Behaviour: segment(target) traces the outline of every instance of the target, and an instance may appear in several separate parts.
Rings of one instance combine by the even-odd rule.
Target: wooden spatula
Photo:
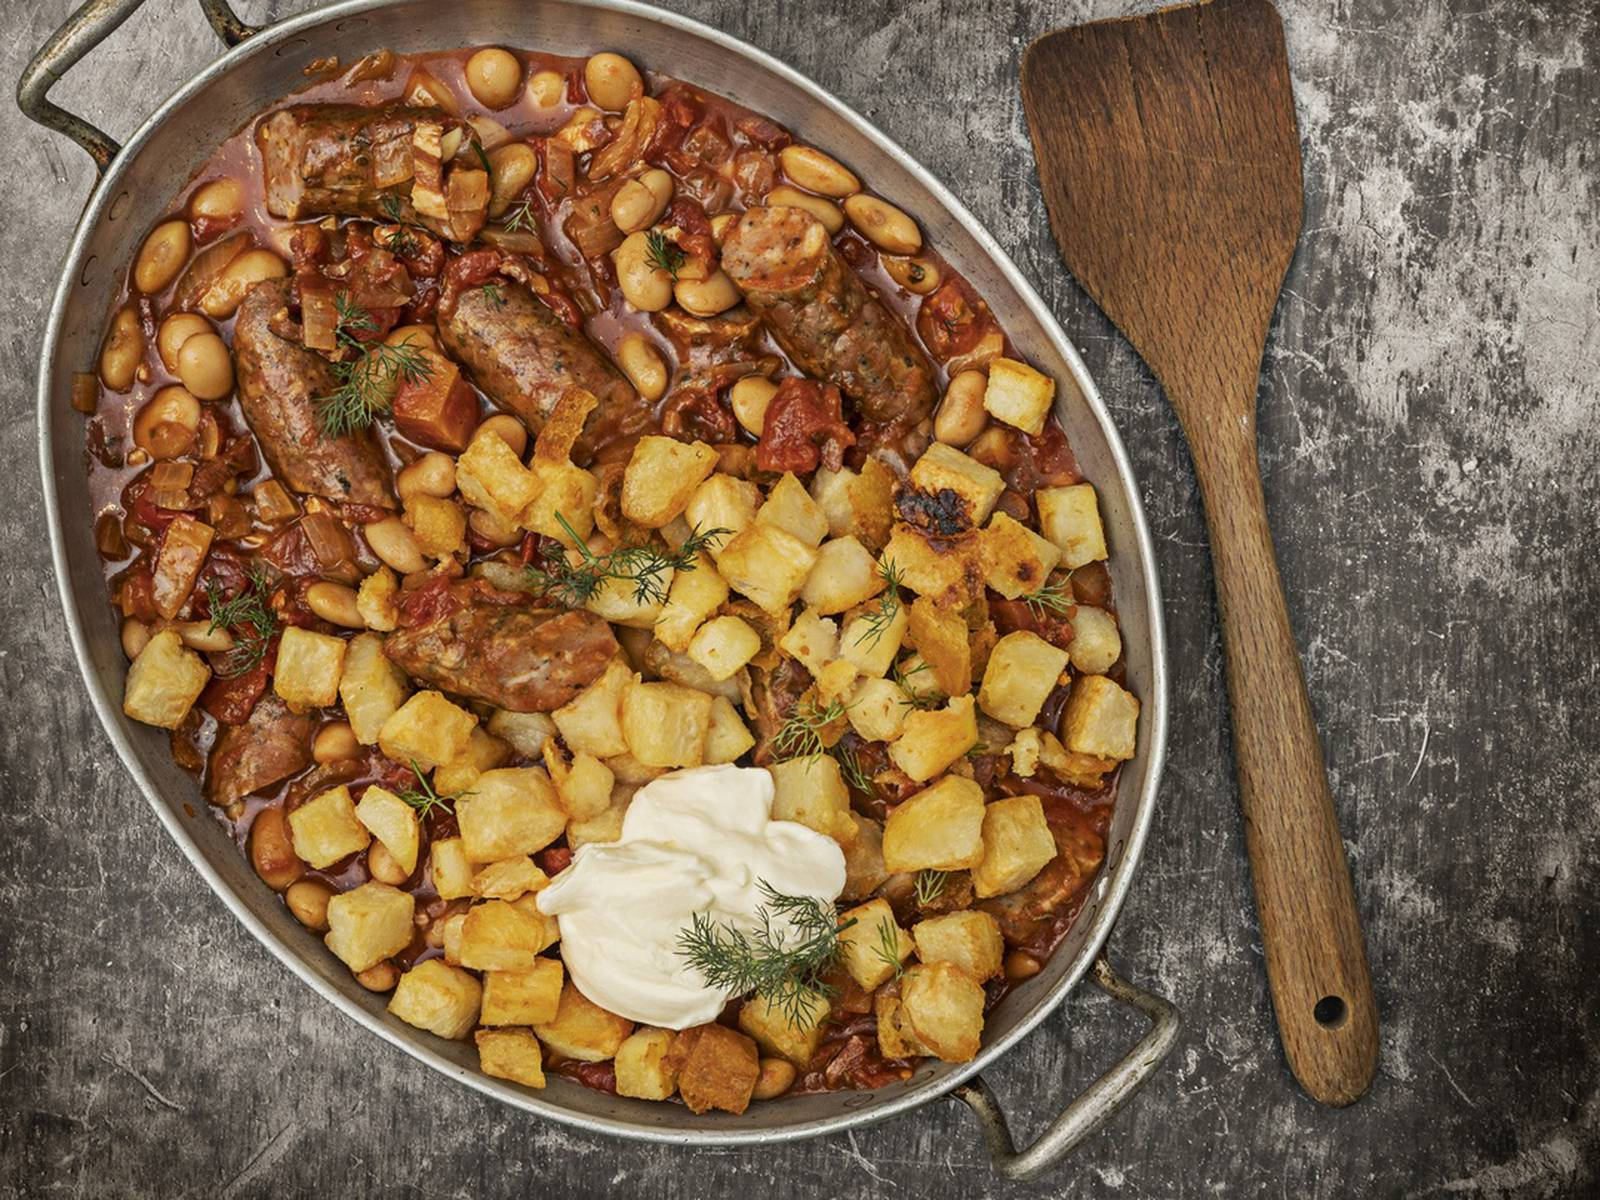
[[[1282,26],[1270,0],[1216,0],[1054,32],[1032,43],[1022,65],[1022,90],[1052,230],[1069,268],[1150,365],[1176,409],[1191,449],[1207,515],[1224,639],[1241,799],[1269,978],[1285,1057],[1307,1093],[1325,1104],[1347,1105],[1366,1091],[1376,1068],[1377,1019],[1363,940],[1318,738],[1282,591],[1263,499],[1256,452],[1255,399],[1265,338],[1303,218],[1299,147]]]

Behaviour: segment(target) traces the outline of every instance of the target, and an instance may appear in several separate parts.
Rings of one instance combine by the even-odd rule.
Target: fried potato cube
[[[819,547],[817,559],[802,588],[800,597],[807,606],[825,615],[838,614],[863,603],[882,592],[886,585],[877,560],[855,537],[847,535],[827,541]]]
[[[287,819],[296,856],[315,869],[322,869],[366,848],[371,840],[368,830],[359,819],[348,786],[341,785],[319,794],[290,813]]]
[[[556,725],[550,713],[520,713],[507,710],[496,710],[487,722],[488,732],[523,757],[538,759],[546,742],[556,734]]]
[[[415,762],[422,770],[430,770],[460,757],[467,749],[472,731],[478,723],[475,715],[447,700],[439,691],[427,690],[413,695],[382,724],[377,742],[385,756],[399,763]]]
[[[397,795],[377,784],[367,788],[354,810],[355,816],[371,835],[378,840],[408,876],[414,871],[419,854],[420,826],[416,812]]]
[[[778,640],[778,648],[801,663],[813,676],[818,675],[827,663],[836,659],[838,652],[838,633],[837,622],[824,617],[811,608],[806,608],[794,621],[788,631]]]
[[[679,684],[664,682],[634,682],[624,694],[622,704],[622,726],[629,753],[646,767],[676,768],[702,765],[713,697],[705,693]]]
[[[706,534],[719,529],[729,531],[705,543],[712,557],[719,560],[723,549],[733,538],[755,524],[758,509],[762,502],[759,489],[755,483],[722,473],[715,473],[698,485],[684,510],[684,516],[692,528]]]
[[[924,706],[933,704],[948,697],[948,693],[941,688],[931,665],[921,653],[914,653],[897,663],[893,676],[916,705]]]
[[[871,992],[897,974],[900,965],[914,950],[914,941],[897,923],[888,901],[880,897],[842,912],[840,920],[855,922],[839,934],[841,947],[840,961],[850,975],[864,990]]]
[[[812,475],[809,493],[823,513],[831,536],[840,537],[851,534],[854,523],[854,512],[851,501],[851,488],[858,475],[847,467],[835,472],[824,466],[817,469]]]
[[[364,577],[358,588],[356,604],[358,613],[369,629],[384,632],[394,631],[398,623],[396,600],[399,590],[398,578],[392,569],[382,565],[378,570]],[[349,654],[347,650],[346,676],[350,670]],[[353,641],[350,650],[354,648]]]
[[[844,850],[846,870],[846,881],[839,898],[847,902],[867,898],[890,876],[884,864],[882,849],[882,825],[875,820],[852,812],[851,817],[857,829],[857,836]]]
[[[123,710],[127,716],[153,726],[175,729],[182,723],[209,680],[211,672],[204,659],[198,654],[185,648],[175,630],[167,629],[153,635],[130,666],[126,677]]]
[[[909,610],[908,638],[930,670],[940,692],[947,696],[963,696],[970,690],[972,674],[971,633],[960,613],[925,596],[919,596]]]
[[[924,963],[941,961],[953,963],[979,982],[998,976],[1002,968],[1004,943],[999,922],[992,914],[981,910],[969,909],[928,918],[917,923],[912,930],[918,959]]]
[[[875,994],[874,1001],[879,1049],[885,1058],[907,1058],[930,1054],[929,1049],[921,1043],[912,1027],[898,991],[883,988]]]
[[[1055,381],[1027,364],[1003,357],[997,357],[989,363],[988,379],[983,401],[984,408],[995,418],[1035,436],[1041,433],[1054,401]]]
[[[621,495],[621,511],[625,519],[646,528],[660,528],[684,511],[691,497],[720,460],[716,450],[702,442],[685,443],[668,436],[648,435],[640,439],[625,470]]]
[[[978,535],[969,533],[950,539],[942,539],[936,544],[914,527],[903,522],[897,522],[892,526],[889,540],[882,554],[882,560],[895,566],[904,586],[922,596],[960,608],[982,588],[981,567],[978,561]]]
[[[1083,675],[1076,678],[1062,718],[1062,740],[1068,750],[1092,756],[1123,760],[1132,759],[1136,748],[1136,728],[1141,704],[1133,695],[1105,676]]]
[[[976,782],[957,776],[946,776],[930,787],[911,796],[891,811],[884,825],[883,852],[885,868],[892,873],[930,869],[948,871],[972,868],[982,861],[984,850],[982,831],[985,809],[983,791]]]
[[[669,1030],[647,1027],[637,1030],[624,1039],[615,1054],[614,1067],[617,1095],[656,1101],[669,1099],[677,1090],[677,1066],[669,1059],[676,1034]]]
[[[324,939],[328,949],[355,973],[359,974],[410,945],[414,930],[414,899],[410,894],[386,884],[371,881],[329,898],[327,913],[329,930]]]
[[[438,959],[427,959],[401,976],[388,1005],[388,1011],[403,1021],[447,1039],[463,1038],[476,1025],[482,990],[478,980],[466,970],[451,966]]]
[[[466,749],[461,756],[435,769],[432,782],[435,790],[442,795],[453,794],[467,791],[482,773],[504,763],[510,755],[512,747],[480,726],[473,729],[469,737]]]
[[[856,666],[847,660],[840,659],[826,665],[816,677],[815,684],[817,699],[825,705],[842,703],[854,693],[859,675]]]
[[[543,914],[504,900],[488,900],[469,908],[463,927],[459,955],[462,966],[485,971],[524,971],[533,969],[541,951],[556,941],[554,921],[545,921]]]
[[[542,1065],[542,1048],[535,1035],[524,1029],[478,1029],[473,1036],[478,1049],[480,1070],[491,1077],[502,1078],[538,1090],[546,1085]]]
[[[575,851],[585,844],[620,841],[623,821],[634,793],[639,785],[628,783],[619,783],[614,790],[610,806],[600,814],[586,820],[574,820],[569,823],[566,833],[569,846]]]
[[[718,561],[719,570],[730,587],[770,613],[786,612],[798,595],[817,558],[816,549],[777,526],[758,522],[736,536],[722,548]]]
[[[870,677],[883,677],[894,663],[903,642],[909,624],[908,609],[903,599],[885,596],[861,609],[843,625],[839,643],[841,658],[851,663],[859,674]]]
[[[728,600],[729,587],[707,554],[696,555],[696,566],[694,570],[679,571],[674,574],[666,603],[657,616],[654,628],[654,636],[675,653],[685,651],[698,628]]]
[[[1040,762],[1060,779],[1070,785],[1092,791],[1104,787],[1104,776],[1117,766],[1118,760],[1067,750],[1054,735],[1041,730],[1040,747]]]
[[[773,763],[767,768],[773,777],[775,792],[772,808],[772,819],[796,822],[833,838],[842,846],[847,846],[858,834],[851,816],[848,788],[844,781],[838,761],[828,754],[813,754]]]
[[[587,538],[594,528],[593,511],[599,487],[598,479],[593,473],[569,463],[534,460],[530,467],[539,485],[538,493],[522,514],[521,527],[552,538],[574,549],[573,537],[557,518],[558,513],[579,537]]]
[[[641,594],[635,576],[628,575],[604,578],[585,604],[587,610],[614,624],[641,629],[652,629],[660,617],[676,573],[674,568],[663,563],[657,577],[659,588],[648,588]]]
[[[550,844],[563,832],[568,818],[544,769],[536,768],[500,768],[480,774],[471,793],[458,799],[455,805],[457,820],[467,857],[475,863],[486,863],[535,852]]]
[[[821,1040],[824,1023],[831,1009],[829,999],[818,993],[808,993],[799,1001],[802,1012],[799,1025],[793,1024],[784,1009],[760,994],[748,998],[741,1006],[737,1017],[738,1028],[753,1039],[763,1054],[786,1059],[800,1069],[807,1067]]]
[[[529,856],[520,855],[487,865],[476,872],[471,879],[472,894],[482,899],[516,900],[525,895],[537,892],[549,884],[549,877]]]
[[[757,512],[756,520],[777,526],[810,546],[817,547],[828,532],[828,521],[826,515],[792,472],[786,472],[769,493],[766,501]]]
[[[356,739],[363,745],[377,744],[383,726],[405,703],[410,692],[406,674],[383,653],[383,639],[374,633],[361,633],[347,643],[343,673],[339,685],[339,696]]]
[[[748,663],[761,650],[761,638],[755,629],[736,616],[726,615],[711,620],[700,626],[688,647],[688,656],[705,668],[713,680],[722,681],[730,678]]]
[[[735,762],[755,745],[755,739],[731,702],[726,697],[715,696],[712,702],[704,752],[704,764],[715,765]]]
[[[849,497],[852,513],[851,525],[845,531],[857,537],[870,549],[879,551],[887,542],[894,517],[894,493],[899,481],[897,475],[880,458],[873,456],[864,463],[859,474],[849,485]]]
[[[546,1023],[555,1020],[564,983],[564,967],[559,959],[540,957],[529,968],[521,970],[489,970],[483,974],[482,1010],[478,1019],[482,1025],[511,1025],[528,1026]]]
[[[1101,675],[1110,669],[1121,656],[1122,644],[1116,618],[1104,609],[1087,605],[1077,605],[1072,619],[1073,637],[1068,647],[1073,668],[1083,675]]]
[[[1035,498],[1039,514],[1040,531],[1063,552],[1059,566],[1069,570],[1107,557],[1107,548],[1095,490],[1089,482],[1074,485],[1044,488],[1037,492]]]
[[[458,492],[470,504],[488,512],[506,525],[518,526],[523,515],[540,491],[540,480],[522,462],[506,441],[490,429],[480,429],[456,464],[456,479]]]
[[[1036,773],[1042,751],[1043,730],[1031,726],[1017,730],[1011,742],[1005,749],[1012,761],[1012,772],[1022,778],[1030,778]]]
[[[1056,856],[1057,848],[1038,796],[1018,795],[997,800],[986,807],[983,824],[984,857],[971,871],[975,895],[984,898],[1010,893],[1027,884]]]
[[[283,629],[273,670],[274,692],[291,707],[299,710],[333,705],[337,700],[345,660],[347,643],[344,639],[292,626]]]
[[[979,705],[987,715],[1014,728],[1026,727],[1036,721],[1045,701],[1056,686],[1069,661],[1068,652],[1057,647],[1030,631],[1017,630],[1002,637],[991,652],[978,695]]]
[[[571,701],[551,714],[556,728],[570,750],[587,752],[599,758],[608,758],[628,752],[621,725],[621,706],[623,695],[633,681],[633,674],[620,657],[612,661],[600,678],[583,690]]]
[[[900,996],[905,1015],[917,1039],[929,1052],[945,1061],[964,1062],[973,1059],[980,1048],[985,994],[981,984],[952,962],[938,961],[916,965],[906,970],[900,982]]]
[[[545,759],[562,804],[572,820],[583,820],[596,816],[609,807],[615,779],[613,771],[596,757],[586,752],[577,752],[568,764],[556,753],[553,742],[545,746]]]
[[[855,732],[868,741],[891,741],[900,735],[911,704],[906,692],[896,683],[885,678],[860,679],[846,704],[846,716]]]
[[[1058,547],[1003,512],[996,512],[980,536],[980,557],[988,586],[1004,597],[1013,599],[1039,591],[1062,556]]]
[[[425,555],[438,559],[450,557],[465,547],[467,516],[463,507],[455,501],[421,494],[417,494],[405,499],[404,523],[411,528],[419,547]]]
[[[971,695],[950,698],[943,709],[919,709],[907,713],[899,738],[889,746],[889,755],[893,764],[917,782],[924,782],[934,777],[961,758],[976,745],[978,740],[976,710]]]
[[[933,495],[948,489],[963,499],[970,515],[970,528],[977,528],[987,520],[1005,486],[1002,475],[949,445],[935,440],[912,467],[909,476],[911,484],[920,491]]]
[[[429,846],[430,876],[436,891],[441,899],[448,900],[474,895],[472,883],[474,877],[472,865],[466,854],[463,841],[460,837],[433,840]]]
[[[714,1108],[736,1114],[742,1113],[747,1108],[760,1072],[758,1048],[749,1036],[715,1023],[685,1029],[676,1037],[669,1059],[678,1069],[678,1091],[686,1106],[697,1115]]]
[[[536,1024],[533,1029],[542,1042],[551,1049],[567,1057],[589,1062],[598,1062],[614,1057],[626,1037],[633,1031],[634,1023],[591,1002],[569,980],[563,985],[555,1017],[550,1021]]]

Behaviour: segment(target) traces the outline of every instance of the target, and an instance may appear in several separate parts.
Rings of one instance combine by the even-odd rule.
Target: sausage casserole
[[[1139,704],[1125,684],[1098,503],[1053,415],[1055,382],[1023,361],[982,299],[923,239],[917,223],[830,156],[752,111],[604,52],[582,61],[492,48],[329,63],[307,88],[224,143],[140,248],[108,328],[96,376],[80,379],[97,538],[129,661],[124,712],[161,728],[263,881],[398,1018],[445,1038],[471,1038],[486,1073],[538,1088],[548,1071],[615,1094],[733,1112],[787,1093],[877,1086],[910,1076],[920,1059],[971,1060],[982,1043],[984,1015],[1062,942],[1102,864],[1119,764],[1133,757]]]

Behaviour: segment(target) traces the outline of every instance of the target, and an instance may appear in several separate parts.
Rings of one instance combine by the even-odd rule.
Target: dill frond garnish
[[[683,249],[659,230],[652,230],[646,234],[647,260],[651,266],[666,273],[675,281],[686,260],[686,255]]]
[[[826,706],[821,706],[809,699],[796,704],[775,733],[770,744],[779,760],[823,754],[826,750],[822,738],[824,728],[845,716],[845,707],[841,701],[834,701]]]
[[[841,774],[849,787],[869,795],[875,794],[874,780],[865,771],[858,756],[850,746],[840,742],[828,751],[840,764]]]
[[[250,569],[246,586],[232,598],[224,599],[218,581],[214,578],[207,581],[205,588],[210,614],[209,632],[224,630],[233,635],[236,645],[222,657],[216,673],[221,678],[234,678],[250,672],[264,660],[277,629],[277,618],[270,606],[271,583],[262,567],[255,566]]]
[[[704,913],[695,913],[691,925],[680,931],[676,951],[709,986],[733,995],[759,994],[796,1029],[807,1030],[816,1022],[815,1003],[829,998],[834,990],[820,978],[840,954],[839,934],[854,925],[854,919],[841,922],[833,906],[813,896],[785,895],[763,880],[757,881],[764,902],[757,911],[758,929],[746,932],[727,922],[716,922]]]
[[[610,580],[628,581],[633,585],[635,602],[641,605],[665,603],[672,573],[695,570],[697,557],[714,540],[732,532],[722,527],[702,532],[697,525],[676,550],[646,545],[623,546],[600,555],[592,552],[559,510],[554,517],[572,540],[580,559],[575,564],[560,550],[541,565],[527,567],[527,579],[535,589],[574,608],[582,607]]]
[[[1076,604],[1070,591],[1061,583],[1048,583],[1034,592],[1026,594],[1020,597],[1037,618],[1044,619],[1048,612],[1061,616],[1068,616]]]
[[[902,975],[904,968],[900,953],[900,944],[899,931],[892,916],[883,916],[877,925],[878,941],[873,947],[873,954],[891,970],[893,979],[897,979]]]
[[[900,592],[903,576],[896,563],[891,560],[879,564],[878,573],[887,585],[880,597],[876,609],[866,617],[866,627],[856,635],[855,644],[870,648],[875,646],[894,621],[899,612],[902,601]]]
[[[505,307],[506,299],[504,293],[500,286],[492,283],[481,285],[480,290],[487,300],[497,308]]]
[[[533,209],[532,198],[522,200],[510,207],[502,218],[502,228],[507,232],[534,232],[536,227],[536,219]]]
[[[948,881],[948,876],[946,872],[931,868],[925,868],[917,872],[914,881],[915,898],[919,908],[927,908],[942,894]]]
[[[437,792],[416,760],[411,760],[410,764],[417,780],[417,786],[403,789],[397,793],[398,797],[415,811],[419,819],[425,819],[429,813],[437,809],[452,814],[454,802],[472,792],[468,791],[441,794]]]
[[[336,344],[355,353],[354,358],[332,364],[339,385],[332,394],[314,399],[320,431],[324,437],[340,437],[369,428],[377,412],[388,407],[398,382],[416,383],[431,379],[434,368],[421,347],[410,341],[391,346],[380,340],[365,341],[355,335],[379,328],[372,315],[353,303],[346,292],[336,296]]]

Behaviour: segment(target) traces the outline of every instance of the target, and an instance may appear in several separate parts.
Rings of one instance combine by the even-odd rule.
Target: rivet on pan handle
[[[30,61],[19,77],[16,95],[19,108],[30,119],[73,140],[89,154],[103,175],[121,148],[119,143],[93,124],[51,102],[46,94],[71,68],[125,22],[145,0],[86,0],[52,35]],[[259,30],[238,20],[225,0],[200,0],[201,10],[215,31],[231,47]]]
[[[1009,1179],[1032,1180],[1042,1176],[1113,1116],[1150,1077],[1175,1044],[1180,1025],[1178,1011],[1168,1000],[1144,991],[1116,975],[1102,953],[1091,968],[1093,981],[1113,998],[1144,1013],[1151,1020],[1151,1028],[1130,1053],[1082,1092],[1032,1145],[1019,1152],[1010,1133],[1007,1120],[993,1093],[979,1075],[950,1094],[967,1104],[976,1115],[982,1127],[996,1169]]]

